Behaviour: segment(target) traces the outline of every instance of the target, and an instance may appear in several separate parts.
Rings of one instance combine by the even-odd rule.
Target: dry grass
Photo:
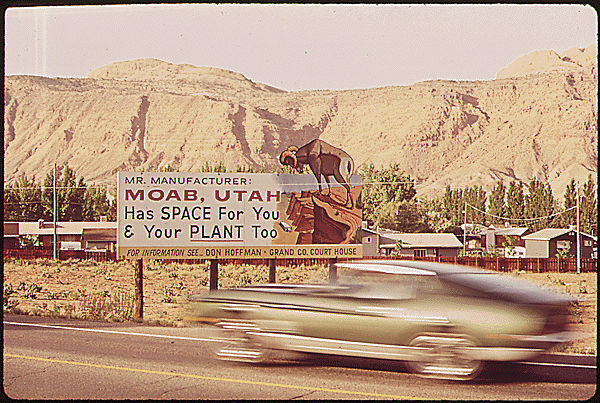
[[[116,321],[132,321],[134,286],[134,265],[130,262],[98,262],[91,260],[78,260],[56,261],[49,259],[31,260],[4,260],[4,310],[23,314]],[[169,326],[184,326],[183,318],[186,314],[186,300],[190,293],[208,293],[209,271],[208,264],[163,263],[159,261],[144,262],[144,322]],[[573,306],[575,331],[587,333],[589,337],[562,346],[561,351],[572,353],[596,354],[597,314],[597,273],[538,273],[516,272],[508,274],[532,281],[542,286],[568,293],[580,301]],[[219,287],[224,288],[254,284],[268,283],[269,269],[265,266],[254,266],[243,264],[219,266]],[[293,268],[277,267],[277,281],[281,283],[321,283],[327,281],[328,268],[323,266],[302,266]]]

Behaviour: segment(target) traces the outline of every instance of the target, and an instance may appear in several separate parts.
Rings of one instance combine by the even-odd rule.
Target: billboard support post
[[[137,259],[135,266],[135,287],[134,306],[134,310],[133,319],[140,322],[143,321],[143,259]]]
[[[212,290],[217,290],[218,288],[218,259],[211,259],[210,262],[210,270],[209,289]]]
[[[336,283],[338,278],[337,273],[337,268],[335,264],[337,263],[337,258],[330,258],[329,261],[329,283],[332,284]]]
[[[269,259],[269,283],[276,283],[276,259]]]

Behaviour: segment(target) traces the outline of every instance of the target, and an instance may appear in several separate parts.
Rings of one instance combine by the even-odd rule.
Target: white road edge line
[[[598,367],[591,365],[570,364],[558,363],[546,363],[534,362],[526,361],[517,362],[520,364],[548,366],[561,366],[565,367],[582,368],[591,369],[595,369]]]
[[[126,332],[116,331],[97,329],[91,329],[71,327],[50,325],[35,324],[29,323],[9,322],[5,321],[2,323],[11,325],[24,326],[37,327],[58,329],[65,330],[92,332],[105,333],[138,336],[161,338],[187,340],[198,341],[221,342],[221,340],[205,338],[199,338],[179,336],[158,335],[152,334],[148,334],[132,332]]]
[[[27,323],[11,322],[5,321],[2,323],[11,325],[37,327],[50,328],[65,330],[81,331],[127,335],[159,338],[176,339],[198,341],[219,342],[223,340],[204,338],[198,338],[179,336],[160,335],[131,332],[125,332],[96,329],[92,329],[69,327],[63,326],[47,325]],[[520,364],[554,366],[558,366],[578,368],[594,369],[598,368],[596,366],[588,365],[569,364],[557,363],[541,363],[537,362],[521,361]]]

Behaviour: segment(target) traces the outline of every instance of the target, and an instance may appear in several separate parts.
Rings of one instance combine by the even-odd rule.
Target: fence
[[[61,250],[57,251],[58,259],[62,260],[75,259],[92,259],[98,261],[112,261],[116,260],[116,252],[100,251],[70,250]],[[4,249],[4,258],[26,259],[49,258],[49,259],[53,258],[53,253],[52,249]]]
[[[465,257],[459,256],[457,257],[384,257],[378,259],[427,261],[434,262],[449,263],[470,266],[490,270],[502,272],[524,271],[533,272],[577,272],[577,258],[515,258],[493,257]],[[593,258],[587,258],[585,259],[580,259],[581,268],[581,272],[597,272],[597,259]]]
[[[412,260],[449,263],[475,267],[502,272],[524,271],[533,272],[577,272],[577,258],[514,258],[492,257],[458,257],[365,257],[361,259],[338,259],[338,261],[361,260]],[[59,251],[59,259],[63,260],[70,259],[92,259],[98,261],[116,261],[116,252],[100,251],[95,252],[85,251],[64,251]],[[4,249],[4,258],[26,259],[47,258],[52,258],[52,250],[42,249]],[[286,258],[278,259],[276,263],[278,267],[301,265],[329,265],[329,259],[323,258]],[[269,265],[269,259],[247,259],[241,260],[227,259],[218,261],[222,264],[229,264]],[[597,259],[593,258],[581,259],[581,272],[597,272]],[[184,260],[162,259],[164,263],[179,262],[190,264],[204,264],[206,260],[200,259]]]

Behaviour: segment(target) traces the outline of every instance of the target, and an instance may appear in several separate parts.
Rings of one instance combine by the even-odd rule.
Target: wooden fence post
[[[134,321],[143,321],[143,259],[138,259],[135,264],[135,285],[134,306],[134,310],[133,317]]]
[[[210,280],[209,290],[217,290],[218,288],[218,260],[216,259],[211,259],[210,262],[210,277],[209,282]]]
[[[269,283],[276,283],[276,259],[269,259]]]

